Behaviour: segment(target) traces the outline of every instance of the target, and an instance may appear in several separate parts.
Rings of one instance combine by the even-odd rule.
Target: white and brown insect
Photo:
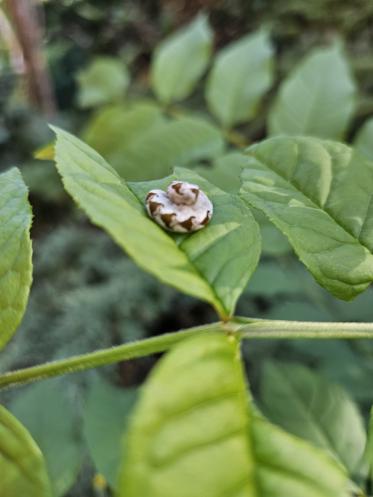
[[[212,216],[213,210],[213,205],[205,193],[197,185],[181,181],[173,181],[168,187],[166,192],[158,189],[152,190],[147,194],[145,203],[148,214],[152,218],[162,227],[169,231],[183,233],[198,231],[205,227],[209,222]]]

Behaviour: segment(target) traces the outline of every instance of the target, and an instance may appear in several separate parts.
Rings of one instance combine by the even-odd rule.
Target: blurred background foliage
[[[14,165],[20,166],[29,187],[34,213],[34,281],[28,310],[20,330],[0,358],[1,372],[214,320],[214,313],[205,305],[164,286],[137,268],[106,235],[93,227],[74,207],[63,190],[51,162],[34,159],[50,157],[48,120],[77,133],[106,158],[128,180],[139,180],[165,176],[175,165],[192,167],[222,188],[235,193],[242,159],[238,151],[251,143],[276,133],[309,134],[353,143],[367,156],[373,158],[373,3],[369,0],[252,0],[142,0],[47,0],[35,3],[40,36],[31,48],[27,36],[28,25],[20,24],[15,7],[26,8],[23,0],[3,0],[0,24],[0,171]],[[244,351],[251,386],[260,407],[277,424],[339,454],[353,472],[364,438],[364,425],[372,400],[373,344],[367,341],[286,341],[266,340],[245,342]],[[1,398],[31,431],[46,455],[56,497],[107,496],[114,486],[120,435],[139,387],[157,358],[149,358],[2,393]],[[238,314],[271,319],[373,321],[372,289],[349,303],[337,301],[316,284],[295,257],[285,238],[258,213],[263,235],[263,254],[259,267],[239,303]],[[343,431],[351,432],[353,445],[341,450],[336,441]],[[30,69],[30,56],[36,66]],[[327,413],[333,404],[333,416]]]

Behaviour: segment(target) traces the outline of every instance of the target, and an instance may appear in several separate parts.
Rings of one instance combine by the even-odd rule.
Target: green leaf
[[[231,152],[215,159],[211,167],[197,166],[194,170],[209,181],[228,193],[238,193],[241,185],[241,181],[240,179],[242,168],[246,166],[247,160],[244,154],[236,152]]]
[[[82,134],[82,138],[108,161],[115,169],[120,168],[126,154],[128,146],[137,140],[141,143],[145,133],[154,127],[160,126],[165,120],[159,107],[155,104],[151,102],[140,102],[135,103],[130,106],[120,105],[113,105],[100,109],[89,122]]]
[[[194,88],[197,82],[204,72],[207,66],[211,54],[212,44],[212,32],[209,26],[207,17],[202,13],[193,22],[167,38],[156,47],[151,69],[151,75],[153,88],[158,98],[165,103],[181,100],[188,96]]]
[[[1,255],[0,262],[0,351],[15,332],[24,314],[28,299],[32,277],[32,250],[30,236],[30,230],[32,217],[31,210],[27,197],[28,192],[18,169],[14,168],[0,175],[0,251]]]
[[[367,120],[359,130],[355,138],[354,143],[354,147],[362,153],[372,160],[373,158],[373,118]]]
[[[297,272],[289,270],[289,268],[281,266],[278,260],[274,261],[261,262],[250,281],[246,293],[253,295],[265,296],[271,298],[281,294],[288,295],[301,293],[303,289],[301,283],[297,277],[298,276]]]
[[[366,437],[362,418],[356,406],[345,391],[337,385],[329,382],[322,376],[300,365],[292,364],[281,364],[273,362],[266,364],[262,371],[261,392],[261,400],[265,413],[274,423],[278,424],[286,430],[315,444],[329,451],[339,459],[352,474],[357,470],[364,452]]]
[[[26,427],[39,445],[44,455],[50,480],[52,484],[53,496],[58,497],[65,495],[75,482],[82,463],[82,448],[77,431],[77,416],[72,402],[65,387],[61,388],[61,380],[50,380],[30,386],[21,395],[17,396],[9,408]]]
[[[93,107],[109,103],[114,102],[123,98],[127,89],[129,82],[129,75],[126,67],[121,60],[113,57],[96,57],[87,68],[79,72],[77,78],[79,86],[78,103],[82,108]]]
[[[220,130],[203,119],[196,117],[181,117],[166,122],[160,123],[141,133],[125,147],[119,146],[116,150],[112,151],[113,165],[122,177],[129,181],[139,181],[160,178],[171,173],[175,166],[187,166],[195,161],[212,159],[221,155],[224,151],[225,144]]]
[[[273,81],[273,51],[267,30],[261,30],[244,37],[224,48],[217,56],[208,79],[206,91],[206,97],[209,108],[213,114],[217,117],[224,127],[228,128],[239,123],[245,122],[255,117],[259,106],[260,100],[270,87]]]
[[[279,89],[278,96],[272,109],[269,114],[269,134],[308,135],[331,139],[339,139],[343,138],[350,120],[356,108],[356,97],[357,89],[347,62],[339,43],[327,48],[317,49],[303,60],[289,75],[283,82]]]
[[[321,451],[283,432],[258,416],[247,393],[237,341],[223,334],[212,335],[184,341],[177,346],[156,366],[143,390],[128,431],[119,486],[119,497],[203,497],[240,496],[275,497],[314,497],[347,496],[347,484],[344,472],[336,462]]]
[[[0,464],[1,484],[0,493],[1,497],[19,497],[23,496],[32,497],[51,497],[51,492],[44,461],[41,451],[30,435],[17,419],[4,408],[0,404]]]
[[[250,211],[237,196],[232,196],[218,189],[188,169],[177,169],[174,175],[156,182],[126,184],[101,156],[75,137],[61,130],[55,130],[57,135],[56,150],[56,165],[63,179],[65,188],[85,211],[93,222],[107,231],[114,239],[133,259],[138,265],[162,281],[186,293],[206,301],[213,305],[219,314],[224,318],[232,314],[237,300],[244,288],[258,261],[260,250],[260,236],[258,227]],[[214,214],[211,223],[204,229],[191,235],[183,236],[176,236],[163,230],[145,214],[144,201],[147,192],[156,187],[165,188],[173,179],[181,179],[199,184],[214,204]]]
[[[369,476],[372,483],[373,481],[373,408],[372,406],[370,413],[367,442],[365,452],[365,458],[368,464],[369,470]]]
[[[249,149],[247,166],[242,173],[242,197],[253,206],[263,211],[272,222],[286,235],[298,256],[319,283],[338,298],[349,300],[367,288],[373,279],[373,205],[372,201],[373,181],[373,162],[369,162],[349,147],[338,143],[312,138],[277,137],[267,140]]]
[[[85,439],[87,443],[91,457],[97,469],[108,481],[112,488],[116,488],[121,451],[121,441],[126,421],[132,409],[134,403],[137,397],[137,391],[134,389],[121,389],[110,384],[102,379],[97,378],[90,386],[84,408],[83,417],[83,427]]]

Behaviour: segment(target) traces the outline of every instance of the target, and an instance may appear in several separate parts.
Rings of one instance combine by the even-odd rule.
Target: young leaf
[[[222,333],[185,341],[179,344],[157,365],[143,391],[128,431],[118,491],[119,497],[179,497],[200,496],[219,497],[223,496],[292,497],[347,497],[347,483],[345,474],[340,465],[321,451],[281,431],[256,414],[251,400],[247,395],[237,340]]]
[[[367,120],[359,130],[353,144],[355,148],[365,155],[371,160],[373,160],[373,118]]]
[[[30,230],[32,217],[31,210],[27,197],[28,192],[18,169],[14,168],[0,175],[0,306],[0,351],[15,332],[23,316],[26,307],[32,279],[32,250],[30,236]]]
[[[340,143],[311,138],[278,137],[270,139],[248,149],[248,165],[242,172],[243,185],[241,191],[242,197],[251,205],[263,211],[272,222],[286,235],[297,254],[318,282],[338,298],[349,300],[367,288],[373,279],[373,205],[372,201],[373,181],[373,162],[369,162],[349,147]]]
[[[150,128],[131,141],[126,147],[120,146],[116,149],[112,150],[111,155],[115,168],[123,178],[129,181],[139,181],[159,178],[171,173],[174,167],[187,166],[191,163],[200,160],[212,159],[221,155],[224,151],[225,144],[221,131],[213,125],[198,117],[182,117],[161,123]]]
[[[51,483],[54,497],[64,496],[74,483],[82,463],[83,456],[81,443],[77,434],[77,417],[72,403],[66,394],[66,389],[61,389],[61,380],[50,380],[30,386],[13,401],[10,408],[13,414],[24,424],[36,441],[41,449],[45,458],[47,469]]]
[[[269,115],[269,128],[270,134],[310,135],[324,138],[335,139],[342,139],[356,107],[356,86],[346,59],[338,43],[331,47],[316,50],[305,58],[289,75],[281,85],[276,101]]]
[[[212,34],[206,15],[200,15],[190,24],[164,40],[155,50],[151,71],[152,83],[155,93],[162,102],[167,103],[184,99],[191,93],[195,85],[206,69],[210,57],[212,46]]]
[[[260,250],[260,234],[256,223],[250,211],[237,196],[231,196],[215,187],[188,169],[177,169],[174,175],[160,181],[126,184],[110,166],[94,151],[75,137],[61,130],[56,130],[57,137],[56,148],[56,165],[63,179],[65,188],[85,211],[93,222],[107,231],[121,247],[125,249],[138,265],[164,282],[186,293],[211,303],[224,319],[233,313],[236,301],[244,288],[258,261]],[[214,213],[212,221],[205,229],[188,236],[175,236],[164,231],[145,214],[144,204],[146,193],[156,187],[164,188],[175,178],[199,184],[214,204]]]
[[[126,91],[129,83],[129,75],[126,67],[123,62],[119,59],[111,57],[96,57],[89,66],[80,72],[77,77],[79,85],[78,102],[81,107],[93,107],[114,102],[119,100],[124,97]]]
[[[120,443],[125,429],[124,421],[128,418],[137,397],[137,391],[134,389],[120,389],[102,380],[97,379],[90,386],[83,413],[83,427],[85,439],[89,448],[89,452],[98,472],[104,476],[112,488],[116,488],[121,451]]]
[[[337,457],[352,474],[357,470],[363,454],[366,440],[365,431],[362,418],[356,406],[345,391],[336,384],[330,383],[323,377],[299,365],[291,364],[280,364],[272,362],[266,364],[262,371],[261,392],[261,400],[265,414],[274,422],[293,434],[306,439],[315,444],[329,451]]]
[[[264,94],[271,86],[273,79],[273,50],[269,38],[269,33],[263,29],[253,34],[246,36],[224,48],[217,56],[208,79],[206,94],[207,103],[212,113],[217,117],[224,127],[229,128],[236,124],[248,121],[254,117],[257,111],[260,100]]]
[[[30,435],[17,419],[4,408],[0,404],[0,468],[1,482],[0,493],[1,497],[19,497],[23,496],[32,497],[51,497],[51,492],[44,461],[41,451]]]

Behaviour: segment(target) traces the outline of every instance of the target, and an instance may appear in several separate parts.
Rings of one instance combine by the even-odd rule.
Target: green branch
[[[19,370],[13,371],[0,375],[0,388],[19,385],[42,379],[85,370],[166,351],[182,340],[186,338],[216,331],[231,333],[235,333],[242,339],[349,339],[368,338],[373,339],[373,323],[343,323],[264,320],[238,317],[228,323],[219,322],[166,334],[143,340],[127,343],[117,346],[67,358]]]
[[[221,323],[215,323],[210,325],[196,327],[176,332],[168,333],[147,339],[125,343],[121,345],[99,350],[92,352],[54,361],[31,367],[13,371],[0,375],[0,389],[5,387],[21,385],[35,381],[61,375],[90,369],[122,361],[146,356],[157,353],[164,352],[182,340],[189,337],[196,336],[209,332],[223,330]]]
[[[244,339],[257,338],[288,339],[359,339],[364,338],[373,339],[373,323],[353,323],[325,322],[314,322],[275,320],[262,320],[238,317],[234,321],[240,325],[239,330],[240,337]]]

